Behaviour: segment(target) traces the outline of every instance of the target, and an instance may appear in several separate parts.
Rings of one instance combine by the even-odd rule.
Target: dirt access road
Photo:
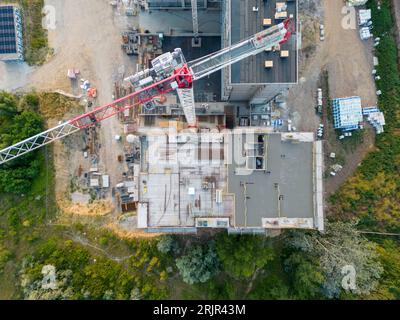
[[[347,30],[342,27],[342,20],[344,16],[342,13],[343,2],[340,0],[325,0],[325,12],[330,13],[325,16],[326,42],[322,50],[322,61],[329,73],[329,82],[331,98],[338,97],[343,97],[355,95],[361,97],[363,107],[376,105],[377,101],[375,84],[371,73],[373,69],[373,51],[372,41],[361,41],[357,30]],[[343,170],[334,177],[328,178],[325,185],[325,189],[328,194],[334,192],[356,169],[368,152],[372,151],[374,147],[374,131],[370,128],[364,133],[364,142],[357,147],[353,152],[346,152],[346,161]],[[325,148],[327,152],[338,151],[334,149],[329,150],[330,146],[326,144]]]
[[[371,74],[373,67],[372,42],[362,42],[359,37],[358,30],[352,29],[345,30],[342,26],[342,21],[344,17],[342,10],[344,3],[342,0],[314,0],[313,9],[307,13],[319,18],[325,26],[325,41],[320,41],[318,33],[316,36],[316,51],[306,61],[306,66],[299,66],[302,71],[300,75],[299,84],[290,90],[288,103],[293,106],[294,110],[303,121],[298,126],[298,130],[309,130],[313,131],[317,128],[318,122],[315,118],[314,109],[316,98],[315,98],[318,80],[322,69],[327,69],[329,73],[330,83],[330,92],[331,98],[338,97],[345,97],[355,95],[360,96],[362,100],[363,106],[367,106],[376,105],[375,85]]]
[[[319,41],[318,29],[316,35],[316,46],[315,51],[306,61],[306,65],[300,66],[302,71],[300,75],[299,84],[290,90],[288,103],[293,109],[292,114],[294,119],[301,119],[298,130],[314,131],[322,120],[315,115],[314,108],[316,101],[316,92],[321,71],[325,69],[329,71],[329,86],[331,98],[357,95],[361,97],[363,106],[371,106],[377,104],[375,84],[371,73],[373,68],[372,41],[361,41],[357,29],[344,29],[341,24],[344,17],[342,11],[344,4],[343,0],[314,0],[309,13],[313,17],[318,17],[325,26],[325,41]],[[325,184],[325,189],[327,194],[336,190],[355,170],[359,164],[369,151],[373,150],[373,132],[370,130],[365,133],[364,141],[354,152],[346,152],[346,162],[342,171],[334,177],[328,177]],[[326,142],[325,147],[325,153],[337,152],[334,147]]]
[[[325,0],[324,5],[326,14],[325,18],[326,42],[323,48],[322,59],[328,70],[330,79],[330,91],[332,97],[343,97],[356,95],[361,97],[363,106],[369,106],[376,105],[375,83],[371,74],[373,67],[372,41],[361,41],[358,30],[346,29],[342,28],[342,21],[344,17],[342,13],[343,4],[343,0]]]

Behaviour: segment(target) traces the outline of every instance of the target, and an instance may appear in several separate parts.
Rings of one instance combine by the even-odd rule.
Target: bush
[[[217,255],[215,251],[214,244],[212,243],[205,245],[195,245],[191,247],[189,253],[176,260],[176,265],[182,277],[183,281],[189,284],[202,283],[206,282],[216,275],[219,271],[219,261]]]
[[[217,243],[216,245],[218,256],[222,264],[225,271],[235,278],[240,278],[244,279],[252,277],[256,270],[265,266],[269,261],[273,260],[274,255],[271,247],[267,246],[265,237],[261,236],[250,236],[246,235],[238,236],[229,235],[225,233],[217,237]]]
[[[167,235],[161,237],[157,244],[157,248],[160,252],[165,254],[169,253],[176,254],[180,251],[178,242],[176,240],[173,236]]]
[[[0,149],[21,141],[42,131],[43,129],[43,119],[33,110],[38,108],[38,97],[34,94],[29,94],[23,97],[19,101],[16,97],[4,92],[0,92]],[[41,162],[35,158],[37,153],[33,152],[11,161],[4,164],[0,167],[0,192],[19,194],[28,192],[34,179],[38,176],[40,170]],[[22,101],[23,111],[18,111],[17,105]]]

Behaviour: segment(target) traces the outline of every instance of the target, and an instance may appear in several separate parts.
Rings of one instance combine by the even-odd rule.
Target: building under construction
[[[272,229],[298,228],[323,230],[322,165],[323,158],[321,141],[314,141],[313,133],[274,133],[271,129],[261,128],[245,128],[228,132],[204,129],[199,133],[181,133],[147,129],[147,135],[141,138],[141,167],[139,179],[138,227],[150,232],[194,233],[200,228],[225,228],[231,233],[263,233]]]
[[[288,129],[282,127],[286,104],[276,95],[270,99],[264,94],[264,89],[282,90],[267,82],[277,85],[278,73],[270,74],[274,67],[286,74],[288,81],[296,81],[296,47],[291,40],[296,33],[296,1],[278,2],[274,1],[223,0],[230,17],[219,26],[219,34],[204,34],[198,29],[197,10],[192,9],[193,33],[175,35],[176,29],[170,29],[168,36],[158,30],[133,30],[123,35],[123,49],[138,55],[143,50],[143,59],[138,61],[143,69],[124,79],[124,85],[115,87],[115,101],[92,109],[43,132],[0,150],[0,164],[4,163],[56,140],[82,130],[89,135],[90,162],[98,164],[97,156],[91,153],[90,144],[97,150],[101,146],[96,142],[96,125],[112,116],[118,116],[124,127],[126,142],[117,157],[124,171],[111,189],[109,175],[93,166],[84,177],[89,187],[99,191],[109,189],[123,212],[133,211],[133,227],[150,232],[195,232],[200,228],[225,228],[231,233],[262,233],[274,229],[297,228],[323,230],[323,188],[322,183],[323,161],[321,141],[315,141],[313,133],[297,132],[287,118]],[[152,18],[150,24],[159,27],[157,19]],[[123,141],[122,136],[116,134],[115,141]],[[164,13],[175,20],[175,14]],[[237,84],[239,92],[232,87]],[[89,157],[85,148],[84,157]]]
[[[214,1],[197,1],[197,10],[190,10],[196,1],[177,1],[147,0],[147,8],[151,15],[147,17],[143,14],[141,27],[146,30],[145,37],[159,36],[163,52],[173,52],[175,48],[181,48],[187,61],[201,60],[222,48],[226,48],[289,18],[293,26],[291,38],[229,66],[199,79],[194,86],[194,108],[198,133],[186,129],[185,114],[177,95],[173,93],[157,97],[143,104],[139,111],[137,132],[140,137],[140,163],[134,164],[133,174],[119,185],[123,211],[136,210],[135,223],[136,228],[152,233],[195,233],[202,228],[227,229],[229,233],[241,233],[262,234],[286,228],[295,228],[323,230],[323,187],[322,182],[323,158],[321,141],[315,141],[313,133],[295,132],[281,132],[280,106],[284,104],[278,93],[289,84],[297,83],[297,1],[230,0]],[[213,30],[210,23],[204,23],[204,11],[213,10],[213,20],[217,9],[221,11],[218,22]],[[163,18],[169,29],[162,29],[157,21]],[[143,65],[150,69],[153,57]],[[194,38],[201,38],[200,42],[193,41]],[[201,70],[194,68],[194,73]]]
[[[293,35],[287,43],[266,50],[258,55],[247,58],[226,68],[218,75],[219,89],[218,96],[224,101],[258,101],[272,98],[280,91],[292,84],[297,83],[298,77],[298,35],[297,31],[298,5],[297,0],[282,1],[278,0],[234,0],[206,1],[193,0],[179,1],[147,0],[149,10],[154,10],[153,15],[160,16],[160,12],[172,11],[174,21],[168,24],[170,38],[165,46],[169,50],[173,47],[181,47],[187,56],[197,56],[199,51],[215,51],[216,47],[223,48],[234,44],[254,34],[279,23],[288,18],[292,19]],[[201,39],[201,46],[192,46],[193,36]],[[185,12],[186,25],[176,21]],[[197,10],[190,11],[192,2],[197,3]],[[218,23],[214,23],[216,11],[219,11]],[[171,14],[164,14],[166,20]],[[162,32],[158,28],[152,32]],[[188,39],[181,39],[184,35]]]
[[[223,46],[228,46],[276,24],[287,18],[292,18],[293,35],[287,43],[273,48],[266,48],[263,53],[243,60],[223,70],[222,87],[221,95],[224,100],[235,101],[247,101],[261,97],[265,99],[270,98],[289,84],[297,83],[298,75],[297,24],[298,8],[296,0],[281,1],[277,0],[224,0],[222,14],[222,38]]]

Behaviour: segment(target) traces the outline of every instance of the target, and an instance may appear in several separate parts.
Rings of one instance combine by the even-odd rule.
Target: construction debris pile
[[[121,48],[125,51],[127,55],[137,55],[139,65],[149,67],[152,60],[163,53],[162,50],[163,33],[156,33],[158,34],[151,33],[147,30],[142,30],[135,28],[130,28],[130,29],[122,33],[122,41]]]

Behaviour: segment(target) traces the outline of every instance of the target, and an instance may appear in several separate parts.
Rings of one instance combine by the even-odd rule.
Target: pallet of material
[[[265,68],[272,68],[273,66],[273,61],[271,60],[265,60],[265,65],[264,63]]]
[[[272,24],[272,20],[268,18],[264,18],[263,21],[263,26],[271,26]]]
[[[283,58],[289,57],[289,51],[287,50],[282,50],[280,53],[280,57]]]
[[[275,15],[275,19],[277,20],[282,19],[286,19],[287,17],[287,12],[285,11],[283,12],[276,12]]]

